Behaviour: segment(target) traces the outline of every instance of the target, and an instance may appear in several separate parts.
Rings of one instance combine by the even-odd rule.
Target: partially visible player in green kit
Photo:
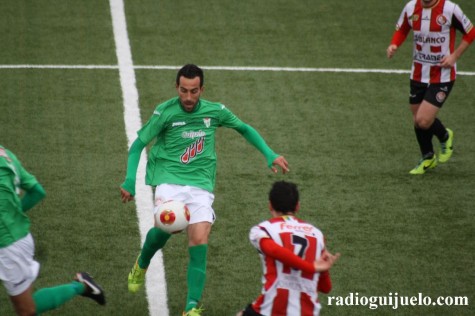
[[[125,182],[121,186],[121,198],[124,203],[133,200],[135,193],[136,174],[142,150],[151,142],[156,140],[150,151],[146,171],[146,184],[155,187],[155,212],[160,203],[169,200],[179,200],[188,205],[191,217],[187,231],[189,242],[189,261],[187,273],[188,294],[183,316],[201,316],[202,309],[197,306],[205,286],[208,239],[215,216],[212,206],[214,199],[213,191],[215,186],[216,168],[215,134],[218,127],[226,127],[234,129],[262,153],[273,172],[277,172],[276,166],[281,167],[283,174],[289,171],[288,164],[285,158],[275,153],[255,129],[242,121],[221,103],[211,102],[200,98],[203,91],[204,76],[202,69],[192,64],[187,64],[179,70],[176,79],[176,88],[179,96],[158,105],[149,121],[138,131],[138,137],[131,146],[128,156],[127,170]],[[154,226],[148,233],[140,254],[128,277],[128,287],[130,292],[137,292],[144,283],[145,273],[154,254],[165,245],[171,235]]]
[[[44,312],[55,309],[76,296],[81,295],[92,299],[103,306],[106,302],[103,290],[92,278],[88,273],[82,272],[77,273],[73,282],[48,288],[43,288],[33,292],[33,284],[38,275],[40,264],[34,260],[34,242],[30,230],[30,221],[25,213],[43,199],[46,194],[42,186],[33,175],[28,172],[12,152],[0,145],[0,279],[6,289],[17,315],[38,315]]]

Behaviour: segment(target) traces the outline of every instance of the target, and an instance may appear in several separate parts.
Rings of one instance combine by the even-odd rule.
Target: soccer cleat
[[[105,305],[106,303],[104,292],[104,291],[93,279],[91,275],[90,275],[86,272],[80,272],[76,274],[75,279],[77,281],[84,284],[86,289],[82,296],[90,298],[97,302],[97,303],[101,305]]]
[[[185,312],[183,312],[182,316],[200,316],[202,315],[201,313],[205,310],[202,308],[197,308],[195,307],[190,310],[191,311]]]
[[[441,148],[440,153],[438,159],[439,162],[444,163],[448,161],[452,155],[453,151],[453,139],[454,135],[452,130],[448,129],[446,129],[448,134],[448,138],[446,142],[442,143],[441,144]]]
[[[133,267],[128,276],[128,288],[129,292],[134,293],[136,293],[141,287],[144,283],[145,279],[145,276],[147,269],[143,269],[139,267],[138,262],[138,257]]]
[[[421,159],[417,166],[409,172],[409,173],[414,175],[423,174],[425,173],[427,169],[432,169],[436,167],[437,165],[437,159],[436,155],[433,155],[433,157],[424,159],[425,158]]]

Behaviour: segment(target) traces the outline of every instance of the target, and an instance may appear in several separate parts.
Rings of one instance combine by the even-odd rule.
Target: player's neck
[[[422,7],[425,8],[430,8],[436,5],[439,1],[439,0],[426,1],[422,0]]]

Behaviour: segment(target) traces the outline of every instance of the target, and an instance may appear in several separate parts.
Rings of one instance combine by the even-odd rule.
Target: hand
[[[456,62],[457,59],[455,55],[454,54],[450,54],[452,55],[445,56],[441,59],[439,64],[437,65],[443,68],[450,68],[454,66]]]
[[[284,157],[283,156],[279,156],[273,161],[271,169],[274,173],[276,173],[278,172],[277,168],[273,167],[276,165],[279,166],[284,174],[290,171],[288,167],[288,163]]]
[[[398,46],[394,44],[392,44],[388,46],[387,51],[387,56],[390,60],[393,57],[396,52],[398,48]]]
[[[126,203],[130,201],[134,200],[134,196],[132,195],[127,191],[121,187],[120,189],[121,193],[121,199],[123,203]]]
[[[335,255],[332,254],[326,250],[325,249],[321,256],[318,260],[314,261],[314,265],[316,272],[323,272],[329,270],[332,266],[338,259],[340,257],[340,253],[336,253]]]

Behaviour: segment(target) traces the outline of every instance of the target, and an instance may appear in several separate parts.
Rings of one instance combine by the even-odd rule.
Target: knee
[[[426,130],[430,128],[433,122],[433,119],[432,121],[423,117],[417,117],[414,119],[414,123],[417,128],[421,129]]]

